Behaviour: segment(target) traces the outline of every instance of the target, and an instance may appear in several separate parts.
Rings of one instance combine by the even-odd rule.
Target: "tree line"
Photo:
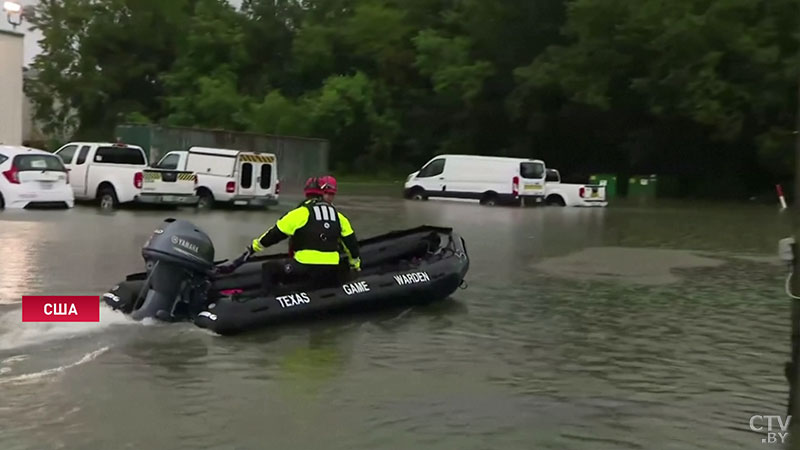
[[[448,152],[538,157],[565,173],[584,177],[590,173],[657,174],[680,179],[680,193],[698,195],[741,195],[765,189],[792,176],[800,50],[800,11],[796,0],[289,0],[244,0],[238,8],[223,0],[40,0],[30,20],[42,32],[41,51],[32,65],[37,75],[24,86],[47,133],[85,139],[109,139],[115,125],[126,122],[205,127],[330,139],[332,168],[347,173],[408,173],[435,154]]]

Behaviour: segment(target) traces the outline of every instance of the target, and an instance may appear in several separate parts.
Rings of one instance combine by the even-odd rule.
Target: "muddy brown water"
[[[285,326],[233,338],[222,338],[187,324],[133,323],[103,307],[100,323],[21,323],[20,300],[24,294],[101,294],[128,273],[142,270],[140,247],[163,217],[175,216],[194,221],[213,237],[218,257],[234,256],[292,205],[290,200],[270,211],[162,211],[124,210],[105,215],[86,205],[67,211],[0,212],[0,448],[5,450],[62,448],[89,449],[402,449],[761,449],[763,435],[748,430],[751,415],[784,415],[788,390],[782,371],[789,349],[789,301],[784,293],[785,269],[775,258],[777,240],[789,233],[784,219],[774,207],[715,205],[675,205],[652,207],[619,204],[603,209],[555,208],[486,208],[473,203],[440,201],[412,202],[389,197],[343,196],[337,202],[362,237],[425,223],[455,227],[466,239],[471,262],[467,289],[457,291],[448,301],[428,307]]]

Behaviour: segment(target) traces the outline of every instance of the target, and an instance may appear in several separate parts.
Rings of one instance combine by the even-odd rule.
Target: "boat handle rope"
[[[785,289],[786,293],[791,299],[796,300],[800,300],[800,297],[799,297],[795,295],[791,292],[791,280],[793,276],[793,270],[794,269],[790,270],[785,283]]]
[[[785,283],[785,291],[787,295],[790,298],[794,300],[800,300],[800,298],[792,293],[791,286],[791,281],[794,274],[795,252],[795,239],[791,237],[779,239],[778,246],[778,256],[787,266],[789,270]]]

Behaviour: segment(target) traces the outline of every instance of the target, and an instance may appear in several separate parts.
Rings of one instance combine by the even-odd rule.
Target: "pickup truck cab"
[[[546,172],[545,185],[545,201],[546,205],[557,206],[576,206],[603,207],[607,205],[605,186],[597,184],[569,184],[561,183],[559,170],[547,168]]]
[[[148,168],[146,154],[141,147],[119,143],[85,142],[71,142],[64,145],[55,152],[61,159],[68,170],[70,183],[76,200],[98,200],[102,209],[115,209],[121,204],[132,203],[139,203],[173,205],[196,205],[199,199],[195,194],[195,177],[191,172]]]
[[[201,147],[192,147],[185,151],[169,151],[154,167],[173,170],[185,170],[195,174],[197,178],[196,194],[199,198],[198,208],[209,209],[216,203],[226,203],[236,205],[259,206],[270,206],[278,204],[280,185],[277,170],[277,157],[270,153],[259,153],[228,149]]]

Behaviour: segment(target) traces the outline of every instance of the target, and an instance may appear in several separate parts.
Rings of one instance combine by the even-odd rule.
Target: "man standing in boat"
[[[231,263],[219,267],[219,272],[226,273],[233,272],[254,254],[289,237],[291,262],[285,264],[277,261],[264,264],[265,288],[269,290],[272,286],[275,276],[280,274],[298,276],[306,276],[317,282],[332,282],[338,278],[340,261],[339,244],[341,243],[349,261],[350,267],[359,272],[361,263],[357,239],[349,220],[331,204],[337,191],[337,183],[333,176],[324,176],[319,178],[309,178],[304,186],[305,201],[278,220],[276,224],[259,237],[253,240],[244,253]]]

